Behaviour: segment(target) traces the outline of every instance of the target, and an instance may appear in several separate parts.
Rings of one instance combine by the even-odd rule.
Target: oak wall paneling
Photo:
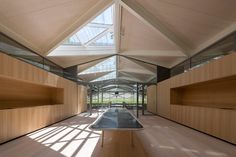
[[[157,113],[161,116],[168,118],[170,117],[170,82],[168,79],[167,81],[163,81],[158,83],[157,86]]]
[[[57,89],[55,88],[63,89],[63,104],[54,104],[55,102],[51,102],[52,104],[45,105],[45,104],[29,107],[25,107],[9,109],[0,110],[0,143],[4,142],[33,131],[66,118],[74,115],[78,113],[78,87],[77,83],[71,81],[58,76],[49,72],[47,72],[34,66],[21,61],[4,54],[0,53],[0,76],[6,77],[10,79],[26,82],[32,84],[46,87],[50,89]],[[34,104],[28,104],[30,106]]]
[[[79,113],[83,112],[87,110],[87,87],[82,85],[78,85],[78,113]]]
[[[158,84],[157,85],[157,98],[164,98],[163,102],[157,99],[157,110],[159,115],[165,117],[182,124],[193,128],[229,142],[236,144],[236,100],[236,56],[236,52],[216,60],[213,60],[206,64],[183,73],[175,76]],[[161,105],[165,106],[164,108],[169,108],[170,115],[166,114],[166,110],[162,110]],[[170,86],[168,86],[163,84],[168,84],[169,81]],[[165,96],[162,95],[166,92]],[[167,95],[170,94],[170,97]]]
[[[148,85],[147,92],[147,110],[152,113],[156,114],[157,112],[157,97],[155,96],[157,96],[156,92],[157,94],[157,89],[156,85],[150,85],[149,87]]]

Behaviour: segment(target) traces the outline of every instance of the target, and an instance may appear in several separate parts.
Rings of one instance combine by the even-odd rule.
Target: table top
[[[112,108],[110,109],[109,109],[100,116],[90,127],[90,129],[95,130],[139,130],[143,128],[142,124],[126,109],[124,108]]]

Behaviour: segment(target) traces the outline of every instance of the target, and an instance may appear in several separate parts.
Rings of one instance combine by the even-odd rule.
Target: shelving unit
[[[0,110],[7,109],[38,106],[47,105],[53,105],[64,104],[64,89],[62,88],[53,87],[45,85],[33,83],[28,81],[24,81],[11,78],[0,75]]]
[[[236,109],[236,76],[229,76],[231,77],[226,77],[224,78],[207,81],[190,85],[180,87],[176,88],[171,88],[171,104],[180,105],[196,106],[205,107],[215,108],[228,109]]]

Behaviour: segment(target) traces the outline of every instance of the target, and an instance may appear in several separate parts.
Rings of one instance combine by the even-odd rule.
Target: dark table
[[[113,130],[113,131],[118,130],[130,131],[131,135],[131,145],[133,145],[133,131],[143,129],[143,127],[141,123],[126,109],[124,108],[113,108],[109,109],[100,116],[90,127],[91,130],[97,130],[102,131],[102,145],[103,147],[104,137],[104,131]]]

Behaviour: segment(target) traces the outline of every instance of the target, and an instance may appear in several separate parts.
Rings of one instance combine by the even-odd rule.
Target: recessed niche
[[[0,109],[7,109],[25,107],[39,106],[46,105],[54,105],[63,104],[64,102],[64,90],[63,88],[59,88],[43,85],[25,81],[10,78],[2,76],[0,76]]]
[[[171,89],[171,104],[182,105],[196,106],[209,107],[217,108],[230,109],[236,109],[236,76],[231,76],[233,77],[228,77],[220,79],[208,81],[200,83],[190,85]]]

